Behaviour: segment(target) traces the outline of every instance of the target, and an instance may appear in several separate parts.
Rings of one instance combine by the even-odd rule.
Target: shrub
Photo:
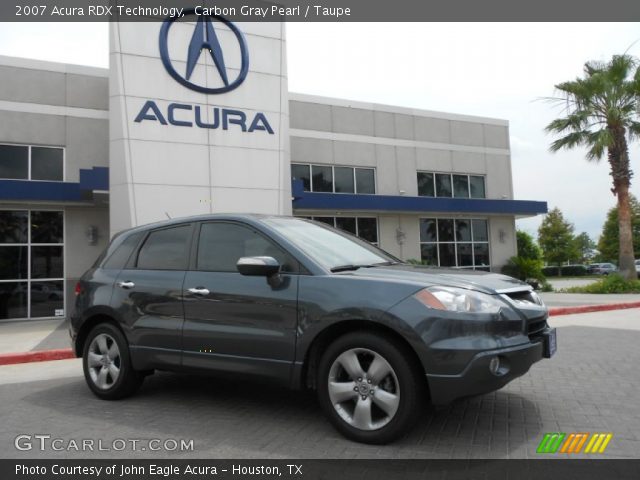
[[[502,273],[519,279],[525,281],[532,279],[538,280],[543,283],[545,279],[542,269],[542,261],[523,257],[511,257],[507,265],[502,268]]]
[[[583,265],[569,265],[560,267],[560,276],[583,276],[587,275],[587,268]],[[558,277],[558,266],[547,266],[542,268],[542,271],[545,276],[552,277]]]
[[[573,287],[562,290],[563,292],[572,293],[612,294],[615,293],[640,293],[640,280],[626,281],[623,277],[618,274],[611,274],[604,277],[596,282],[589,285],[578,287]]]

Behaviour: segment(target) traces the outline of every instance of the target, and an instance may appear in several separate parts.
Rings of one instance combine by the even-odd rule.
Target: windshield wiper
[[[344,271],[352,271],[357,270],[361,268],[370,268],[383,266],[394,265],[398,264],[399,262],[388,261],[372,264],[363,264],[359,265],[351,264],[342,265],[331,268],[330,271],[334,273]]]
[[[342,265],[331,268],[330,271],[336,273],[334,272],[349,271],[356,270],[363,267],[367,267],[369,265],[361,265],[345,264],[347,265]]]

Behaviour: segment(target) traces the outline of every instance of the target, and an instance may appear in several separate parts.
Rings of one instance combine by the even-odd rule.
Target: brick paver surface
[[[387,446],[362,445],[343,439],[323,417],[312,393],[287,391],[246,379],[226,380],[159,373],[149,378],[135,397],[116,402],[100,401],[92,395],[80,377],[5,385],[0,386],[0,456],[7,458],[45,457],[50,458],[120,457],[267,458],[540,458],[535,452],[544,432],[612,432],[614,437],[603,457],[640,457],[640,331],[584,327],[563,327],[558,330],[559,351],[553,359],[539,362],[529,373],[493,394],[462,400],[438,411],[427,411],[414,430],[398,442]],[[12,446],[18,434],[47,434],[67,440],[100,439],[108,446],[113,439],[194,439],[194,452],[135,452],[128,449],[122,452],[18,451]]]

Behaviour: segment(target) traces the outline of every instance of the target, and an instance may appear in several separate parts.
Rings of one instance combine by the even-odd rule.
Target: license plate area
[[[556,353],[557,349],[557,342],[556,329],[552,328],[544,332],[542,336],[543,340],[543,354],[544,358],[550,358]]]

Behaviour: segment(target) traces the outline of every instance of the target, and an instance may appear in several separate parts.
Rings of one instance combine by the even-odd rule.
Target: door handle
[[[130,281],[121,281],[117,283],[118,287],[125,289],[130,289],[134,287],[135,287],[135,283]]]
[[[195,295],[200,295],[205,296],[210,294],[210,290],[206,288],[202,287],[193,287],[195,288],[190,288],[189,287],[188,292]]]

